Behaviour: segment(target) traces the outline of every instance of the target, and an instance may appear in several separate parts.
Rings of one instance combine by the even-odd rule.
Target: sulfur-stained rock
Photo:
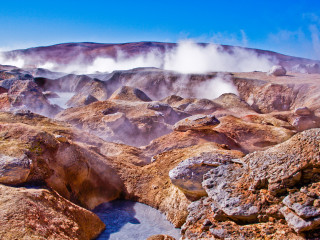
[[[5,184],[14,185],[18,184],[25,183],[29,175],[30,174],[32,161],[25,155],[23,155],[19,157],[13,157],[4,155],[0,155],[0,183]]]
[[[152,101],[145,93],[138,89],[127,86],[123,86],[117,90],[111,95],[110,99],[118,100],[135,101],[139,101],[148,102]]]
[[[89,94],[86,94],[80,93],[75,95],[65,104],[70,107],[77,107],[87,105],[94,102],[98,101],[98,99],[93,96]]]
[[[248,171],[244,163],[240,163],[238,164],[234,164],[222,165],[219,167],[213,169],[204,175],[204,179],[203,186],[208,194],[209,197],[213,200],[216,207],[224,213],[227,217],[236,221],[251,222],[257,221],[258,214],[260,209],[258,205],[257,196],[248,192],[241,192],[241,189],[238,189],[239,182],[243,174]],[[240,179],[237,181],[234,179]]]
[[[173,237],[168,235],[155,235],[148,237],[147,240],[177,240]]]
[[[61,110],[58,106],[50,104],[47,99],[43,94],[41,90],[33,81],[29,80],[16,80],[11,85],[6,96],[8,102],[10,103],[8,107],[3,105],[3,110],[10,110],[10,108],[30,110],[34,112],[42,114],[48,116],[53,116]]]
[[[296,115],[303,116],[307,116],[312,114],[312,112],[309,108],[305,107],[298,107],[300,108],[296,108],[294,112]]]
[[[294,116],[290,118],[290,122],[294,128],[298,131],[303,131],[308,129],[315,128],[320,126],[320,119],[316,117],[312,116]]]
[[[88,208],[93,208],[103,202],[109,201],[118,197],[123,190],[123,183],[113,167],[111,166],[109,157],[111,149],[98,151],[90,146],[89,142],[98,141],[91,137],[84,135],[75,130],[58,124],[38,115],[34,114],[32,118],[27,118],[23,115],[14,115],[7,113],[0,113],[0,136],[6,136],[0,142],[0,152],[4,155],[13,154],[16,156],[22,156],[26,155],[27,157],[5,159],[2,165],[3,181],[7,183],[11,182],[12,184],[37,182],[46,185],[55,190],[64,197],[72,201]],[[104,149],[103,145],[100,141],[101,149]],[[105,155],[101,155],[100,151],[104,151]]]
[[[79,128],[92,133],[104,139],[104,140],[127,144],[135,146],[147,145],[152,140],[173,131],[171,124],[185,117],[186,115],[174,110],[170,107],[165,111],[159,109],[157,110],[153,110],[154,106],[150,108],[153,102],[145,102],[140,100],[132,101],[117,100],[113,99],[113,100],[95,102],[89,105],[76,108],[67,109],[57,115],[57,119],[73,124]]]
[[[288,140],[264,151],[253,152],[240,159],[231,161],[214,168],[204,175],[203,186],[209,196],[192,203],[189,208],[189,214],[186,225],[199,223],[208,218],[215,226],[213,230],[205,233],[216,236],[222,225],[224,230],[224,237],[230,237],[233,233],[226,228],[226,224],[231,220],[235,224],[232,228],[239,226],[250,223],[257,227],[260,223],[271,221],[271,224],[284,224],[282,217],[286,219],[288,226],[298,233],[303,233],[310,237],[315,236],[320,224],[319,220],[320,212],[319,192],[320,172],[319,168],[320,156],[319,149],[320,145],[320,129],[311,129],[297,134]],[[259,237],[256,231],[252,236]],[[278,231],[275,237],[281,235]],[[287,226],[286,231],[291,232]],[[182,229],[188,229],[185,225]]]
[[[174,130],[177,131],[185,131],[195,129],[203,129],[214,126],[218,125],[220,123],[218,119],[216,119],[214,115],[202,115],[198,114],[200,115],[194,115],[181,120],[174,125]]]
[[[199,155],[185,160],[179,163],[174,169],[170,170],[169,175],[171,181],[175,185],[185,193],[189,198],[194,200],[206,195],[207,195],[205,191],[202,186],[203,175],[213,168],[217,167],[223,164],[230,163],[232,158],[238,158],[244,155],[240,152],[236,151],[216,150],[212,152],[204,152]]]
[[[318,199],[320,194],[315,194],[312,196],[307,196],[311,193],[305,189],[305,192],[299,192],[291,193],[283,199],[283,203],[300,217],[305,219],[312,218],[316,217],[320,215],[320,207],[313,203]]]
[[[281,212],[284,216],[289,226],[293,228],[297,233],[299,233],[312,230],[318,228],[320,224],[320,217],[316,217],[313,219],[304,219],[297,215],[291,210],[287,207],[286,206],[280,209]]]
[[[97,237],[105,227],[104,223],[100,220],[98,216],[87,210],[78,206],[63,198],[54,191],[40,188],[18,188],[6,186],[0,184],[0,238],[3,239],[51,239],[78,239],[89,240]]]
[[[210,239],[258,239],[286,239],[303,240],[304,238],[296,233],[282,221],[271,221],[252,224],[241,224],[241,225],[227,219],[216,221],[213,216],[216,213],[212,211],[210,206],[211,202],[207,198],[203,198],[198,201],[191,203],[188,208],[189,214],[185,224],[181,227],[182,239],[203,239],[201,240]],[[205,226],[208,222],[212,223],[209,226]]]
[[[285,141],[291,137],[294,133],[293,131],[288,129],[286,124],[282,124],[283,126],[277,126],[278,124],[273,125],[269,124],[262,124],[259,121],[249,122],[246,118],[242,119],[230,115],[228,116],[222,117],[219,119],[220,123],[215,129],[217,132],[225,134],[228,137],[232,139],[241,146],[244,151],[253,152],[253,151],[262,150],[266,149],[272,146]]]

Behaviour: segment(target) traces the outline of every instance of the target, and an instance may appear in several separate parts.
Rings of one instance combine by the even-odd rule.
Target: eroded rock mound
[[[131,101],[140,101],[147,102],[152,101],[145,93],[138,89],[127,86],[123,86],[117,90],[111,95],[110,99],[120,100]]]
[[[174,125],[174,130],[177,131],[187,131],[193,129],[203,129],[214,126],[218,125],[220,123],[218,119],[214,118],[216,117],[212,115],[194,115],[190,117],[188,117],[186,118],[181,120]]]
[[[61,109],[55,105],[51,105],[47,99],[43,94],[41,89],[31,80],[15,80],[11,85],[7,93],[2,93],[0,96],[0,102],[1,109],[7,111],[13,109],[21,109],[28,110],[48,116],[53,116],[58,113]]]
[[[68,201],[52,190],[37,188],[18,188],[6,186],[0,184],[0,238],[5,239],[79,239],[89,240],[97,237],[106,226],[95,214]]]
[[[310,237],[317,237],[317,230],[319,226],[319,217],[318,190],[320,179],[319,170],[320,156],[319,152],[320,142],[320,129],[311,129],[298,134],[287,141],[266,150],[252,153],[230,164],[218,166],[204,175],[203,186],[209,197],[192,204],[189,209],[190,213],[185,226],[186,232],[185,237],[194,236],[198,222],[203,222],[206,218],[211,219],[212,223],[204,232],[208,236],[216,236],[219,232],[225,237],[241,237],[241,224],[255,224],[247,226],[252,230],[266,222],[274,228],[270,234],[275,237],[281,236],[277,229],[280,225],[289,224],[282,229],[299,240],[298,234],[302,233]],[[233,222],[232,231],[222,227],[229,221]],[[253,237],[263,236],[261,228]],[[200,217],[197,212],[207,212]],[[245,235],[250,237],[250,232]],[[295,234],[290,228],[296,231]],[[192,215],[198,215],[198,218]]]
[[[105,140],[127,144],[135,146],[147,145],[152,140],[168,133],[172,131],[172,124],[189,115],[185,113],[175,109],[168,105],[160,102],[152,101],[140,90],[128,87],[123,87],[114,93],[108,101],[97,102],[81,107],[68,109],[56,115],[58,119],[71,123],[77,127],[97,135]]]
[[[123,189],[123,183],[108,159],[106,154],[104,157],[87,143],[84,136],[74,130],[36,115],[29,116],[19,115],[14,116],[10,114],[2,113],[0,116],[0,135],[5,137],[1,142],[0,149],[2,154],[0,183],[15,185],[23,183],[35,183],[33,182],[45,183],[64,197],[85,207],[92,208],[103,202],[112,200],[118,197]]]

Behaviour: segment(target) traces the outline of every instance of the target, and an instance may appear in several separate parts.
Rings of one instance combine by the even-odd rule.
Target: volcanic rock
[[[140,101],[147,102],[152,101],[145,93],[138,89],[126,86],[123,86],[112,94],[110,98],[111,99],[119,100],[134,101]]]
[[[138,201],[149,205],[156,208],[165,213],[167,217],[176,227],[180,227],[185,221],[187,214],[187,207],[191,202],[182,191],[173,185],[169,177],[170,170],[176,167],[181,162],[186,159],[199,156],[203,152],[210,154],[214,154],[216,151],[222,154],[228,155],[237,154],[241,156],[241,152],[227,150],[221,145],[213,143],[206,143],[188,147],[172,149],[153,156],[154,160],[151,164],[146,165],[139,169],[130,172],[126,169],[121,168],[121,171],[125,173],[126,178],[125,183],[127,187],[128,197],[131,200],[133,195]]]
[[[241,117],[245,115],[252,114],[256,114],[256,113],[252,107],[238,96],[236,94],[230,93],[227,93],[223,94],[219,97],[213,100],[214,102],[220,106],[220,108],[215,110],[213,113],[217,116],[221,116],[232,115],[237,117]]]
[[[50,91],[47,91],[43,92],[43,94],[46,98],[50,99],[48,98],[60,98],[60,97],[57,93]]]
[[[181,120],[174,125],[174,130],[177,131],[187,131],[193,129],[206,129],[206,128],[218,125],[220,123],[218,119],[216,119],[214,115],[194,115],[190,117],[188,117],[186,118]]]
[[[93,96],[89,94],[90,95],[82,94],[81,93],[73,96],[66,104],[67,106],[72,107],[77,107],[87,105],[97,101],[99,100]]]
[[[186,116],[187,115],[170,108],[166,111],[154,110],[150,109],[150,104],[154,104],[153,102],[135,101],[122,101],[113,99],[102,102],[96,102],[84,107],[72,108],[66,110],[57,115],[58,120],[66,121],[82,129],[92,133],[106,140],[111,141],[120,142],[136,146],[146,145],[152,140],[172,131],[172,124]],[[117,124],[113,124],[116,118],[118,119]],[[120,119],[123,120],[120,125]]]
[[[174,240],[176,239],[168,235],[154,235],[149,237],[148,236],[147,240]]]
[[[49,116],[53,116],[60,110],[59,107],[51,105],[43,94],[41,90],[33,81],[27,80],[21,81],[23,80],[15,80],[8,91],[7,95],[2,94],[2,98],[7,100],[7,104],[3,105],[3,110],[8,110],[11,108],[22,109],[26,108],[38,113],[40,113]]]
[[[274,66],[269,70],[268,75],[279,76],[285,76],[287,71],[286,70],[283,66],[279,65],[276,65]]]
[[[3,239],[87,239],[87,240],[96,238],[105,227],[104,223],[94,214],[89,211],[74,204],[63,198],[54,191],[40,188],[18,188],[6,186],[0,184],[0,204],[1,208],[0,213],[0,238]]]
[[[294,126],[297,131],[303,131],[311,128],[315,128],[320,127],[320,120],[318,117],[312,116],[292,116],[289,121],[290,121],[291,125]]]
[[[249,152],[265,149],[282,142],[290,138],[294,133],[294,132],[286,128],[274,126],[266,124],[252,123],[233,116],[226,116],[219,119],[220,123],[215,129],[217,132],[225,134],[228,137],[234,140],[238,144],[239,144],[244,151]]]
[[[289,111],[293,111],[301,106],[308,107],[316,116],[320,117],[320,104],[318,100],[320,96],[320,89],[319,84],[320,80],[319,75],[316,74],[310,75],[307,79],[304,74],[293,74],[289,76],[285,76],[276,80],[276,79],[258,72],[256,73],[237,73],[233,75],[234,82],[237,87],[239,93],[239,97],[244,100],[258,113],[265,113]]]
[[[8,184],[27,183],[34,183],[32,182],[44,183],[51,188],[55,190],[64,197],[85,207],[92,208],[103,202],[112,200],[118,197],[123,188],[123,183],[111,165],[108,157],[114,154],[107,153],[113,150],[111,145],[109,151],[103,150],[103,145],[100,151],[104,152],[104,157],[87,143],[94,141],[92,136],[84,136],[75,130],[51,121],[38,115],[34,115],[33,118],[25,118],[25,116],[14,115],[7,113],[1,113],[0,118],[1,127],[0,132],[1,139],[0,151],[3,155],[26,156],[28,157],[5,157],[1,165],[2,181]],[[58,132],[60,136],[56,136]]]
[[[29,175],[31,170],[31,166],[32,162],[31,161],[27,156],[23,155],[19,157],[14,157],[2,155],[0,155],[0,183],[5,184],[18,184],[25,183]]]
[[[309,108],[305,107],[299,107],[301,108],[296,108],[294,112],[296,115],[303,116],[307,116],[312,114],[312,113]]]
[[[5,93],[9,92],[8,91],[8,90],[2,87],[0,87],[0,94]]]
[[[241,150],[241,147],[232,139],[227,136],[223,133],[218,132],[214,130],[215,126],[213,126],[213,129],[198,130],[190,130],[185,132],[173,131],[173,132],[153,140],[150,144],[144,147],[143,148],[148,156],[151,156],[174,149],[184,148],[200,144],[210,143],[215,144],[220,144],[225,149]]]
[[[169,175],[171,182],[185,193],[189,198],[194,200],[206,195],[205,191],[202,187],[203,175],[213,168],[220,166],[221,164],[225,164],[230,162],[232,158],[238,158],[244,155],[241,152],[235,151],[215,150],[214,152],[201,153],[200,155],[195,157],[189,158],[179,163],[174,169],[170,170]]]
[[[290,139],[267,150],[251,153],[241,159],[214,168],[204,175],[203,186],[209,196],[193,203],[188,207],[189,215],[185,224],[182,229],[186,236],[196,237],[196,226],[203,226],[204,219],[209,219],[214,224],[210,231],[200,231],[209,237],[224,229],[224,237],[239,236],[247,229],[246,236],[256,237],[263,235],[262,226],[271,226],[269,233],[275,237],[279,237],[282,233],[277,229],[282,225],[281,229],[294,238],[299,239],[298,235],[294,234],[281,220],[284,216],[289,226],[298,233],[302,232],[310,237],[315,236],[319,225],[319,184],[320,180],[319,169],[320,154],[318,150],[320,145],[320,129],[311,129],[295,135]]]

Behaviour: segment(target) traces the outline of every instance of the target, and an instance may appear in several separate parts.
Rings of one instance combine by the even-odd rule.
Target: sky
[[[269,50],[291,55],[320,60],[320,0],[256,0],[238,1],[230,0],[226,1],[204,0],[192,1],[188,0],[180,1],[169,0],[153,1],[101,1],[97,0],[85,1],[80,0],[76,1],[71,0],[39,1],[9,0],[11,1],[1,1],[0,16],[0,49],[5,50],[49,45],[68,42],[88,42],[117,43],[143,41],[176,42],[185,39],[192,39],[198,42],[209,42]]]

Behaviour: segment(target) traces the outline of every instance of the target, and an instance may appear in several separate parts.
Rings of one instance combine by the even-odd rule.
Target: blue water
[[[157,210],[147,205],[135,202],[123,200],[117,200],[111,202],[102,204],[95,208],[94,211],[106,225],[106,230],[96,239],[101,240],[144,240],[153,235],[160,234],[164,234],[169,235],[178,239],[180,238],[180,229],[175,228],[166,218],[164,215]]]

